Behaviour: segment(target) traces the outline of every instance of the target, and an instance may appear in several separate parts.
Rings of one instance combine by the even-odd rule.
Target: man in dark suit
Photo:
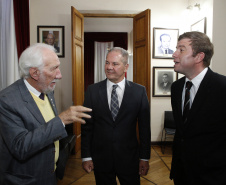
[[[88,107],[92,109],[92,119],[88,120],[86,125],[82,125],[82,148],[83,168],[89,173],[93,168],[97,185],[116,185],[116,177],[117,175],[121,185],[140,185],[140,175],[146,175],[149,169],[150,147],[150,109],[145,88],[142,86],[129,81],[125,79],[125,73],[128,68],[128,52],[121,48],[116,47],[109,51],[106,58],[105,71],[107,79],[98,83],[92,85],[88,87],[85,97],[84,106]],[[139,142],[137,138],[136,129],[137,122],[138,120],[139,136]],[[115,112],[110,112],[118,106],[119,106],[119,110],[116,108]],[[116,85],[116,90],[114,90],[114,85]],[[115,100],[115,94],[117,98]]]
[[[77,121],[85,123],[82,117],[88,118],[91,116],[84,113],[91,110],[82,106],[73,106],[63,112],[58,116],[53,94],[56,83],[62,76],[59,68],[60,62],[54,51],[54,47],[48,45],[39,43],[27,48],[22,54],[19,61],[21,79],[11,85],[0,92],[0,185],[57,185],[56,174],[62,179],[62,169],[57,168],[57,166],[65,166],[57,163],[62,159],[64,153],[59,151],[59,140],[67,136],[65,125]]]
[[[159,89],[164,93],[170,92],[171,86],[171,82],[169,82],[168,75],[169,74],[163,74],[162,79],[162,81],[159,85]]]
[[[172,106],[174,117],[176,124],[176,131],[173,146],[173,157],[170,177],[173,179],[176,185],[215,185],[226,184],[226,133],[226,77],[213,72],[209,67],[213,52],[213,46],[209,39],[204,33],[198,32],[188,32],[181,35],[178,40],[177,48],[173,55],[175,65],[174,66],[174,70],[185,75],[186,76],[173,83],[171,88]]]
[[[170,47],[171,37],[169,34],[163,33],[165,34],[160,35],[160,40],[161,44],[158,48],[158,54],[167,54],[165,55],[169,54],[173,54],[174,51],[169,48]]]

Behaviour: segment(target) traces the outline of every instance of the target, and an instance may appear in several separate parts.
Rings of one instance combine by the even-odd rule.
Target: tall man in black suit
[[[56,185],[57,181],[56,177],[63,178],[63,168],[65,164],[61,164],[62,160],[65,156],[58,150],[61,146],[61,139],[67,136],[65,125],[72,123],[74,121],[85,123],[82,117],[88,118],[91,116],[82,112],[92,111],[82,106],[73,106],[58,115],[54,99],[53,93],[56,83],[62,76],[59,68],[60,62],[52,46],[45,44],[38,43],[27,48],[22,54],[19,61],[21,79],[20,79],[0,92],[0,185]]]
[[[173,155],[171,171],[171,177],[176,185],[215,185],[226,184],[226,110],[226,77],[212,71],[209,67],[213,53],[213,46],[209,39],[204,33],[196,32],[188,32],[181,35],[178,40],[177,48],[173,55],[174,59],[174,70],[185,75],[186,76],[173,83],[171,88],[172,106],[174,117],[176,124],[176,131],[173,146]],[[190,84],[189,86],[185,86],[185,84]]]
[[[98,83],[92,85],[88,87],[85,97],[84,106],[88,107],[92,109],[92,119],[88,120],[86,125],[82,125],[82,148],[83,168],[89,173],[93,168],[97,185],[116,185],[116,177],[117,175],[121,185],[140,185],[140,175],[146,175],[149,169],[150,147],[150,109],[145,88],[142,86],[129,81],[125,79],[125,73],[128,68],[128,52],[121,48],[116,47],[109,51],[106,58],[105,71],[107,79]],[[111,107],[114,103],[119,106],[119,110],[113,113],[110,112],[116,107]],[[137,138],[136,129],[137,122],[138,120],[139,136],[139,142]],[[115,91],[112,85],[116,85],[116,94],[117,98],[115,100]],[[114,100],[116,102],[110,102]]]

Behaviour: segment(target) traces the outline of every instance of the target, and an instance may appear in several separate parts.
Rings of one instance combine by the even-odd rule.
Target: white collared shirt
[[[122,101],[124,93],[125,87],[125,77],[121,82],[117,83],[118,87],[116,88],[116,92],[118,97],[119,107],[121,106]],[[107,80],[107,90],[108,104],[110,109],[111,101],[111,96],[113,85],[117,85],[116,84],[112,82],[108,79]]]
[[[28,83],[26,79],[23,79],[25,84],[29,91],[33,93],[35,96],[39,97],[41,93],[42,92],[40,92],[37,90],[32,86]]]
[[[190,90],[190,107],[191,107],[194,100],[196,94],[203,79],[208,70],[207,66],[205,69],[194,78],[191,80],[192,84],[193,84]],[[191,81],[188,78],[186,78],[182,94],[182,113],[183,111],[184,102],[185,90],[185,86],[187,85],[185,85],[187,81]]]

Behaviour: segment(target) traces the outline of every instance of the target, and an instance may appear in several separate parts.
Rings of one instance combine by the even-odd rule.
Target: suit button
[[[184,142],[184,139],[181,139],[181,142]]]

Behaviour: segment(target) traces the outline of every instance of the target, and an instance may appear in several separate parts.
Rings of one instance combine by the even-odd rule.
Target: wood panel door
[[[133,40],[134,38],[133,45],[133,81],[146,87],[147,95],[150,103],[150,51],[150,13],[151,13],[150,9],[148,9],[136,15],[133,20]]]
[[[72,29],[71,27],[72,53],[72,91],[73,104],[76,105],[82,105],[84,100],[84,16],[78,11],[73,7],[71,7],[71,23]],[[73,132],[76,136],[75,152],[78,152],[81,148],[81,125],[82,124],[74,122],[76,123],[73,123]]]

